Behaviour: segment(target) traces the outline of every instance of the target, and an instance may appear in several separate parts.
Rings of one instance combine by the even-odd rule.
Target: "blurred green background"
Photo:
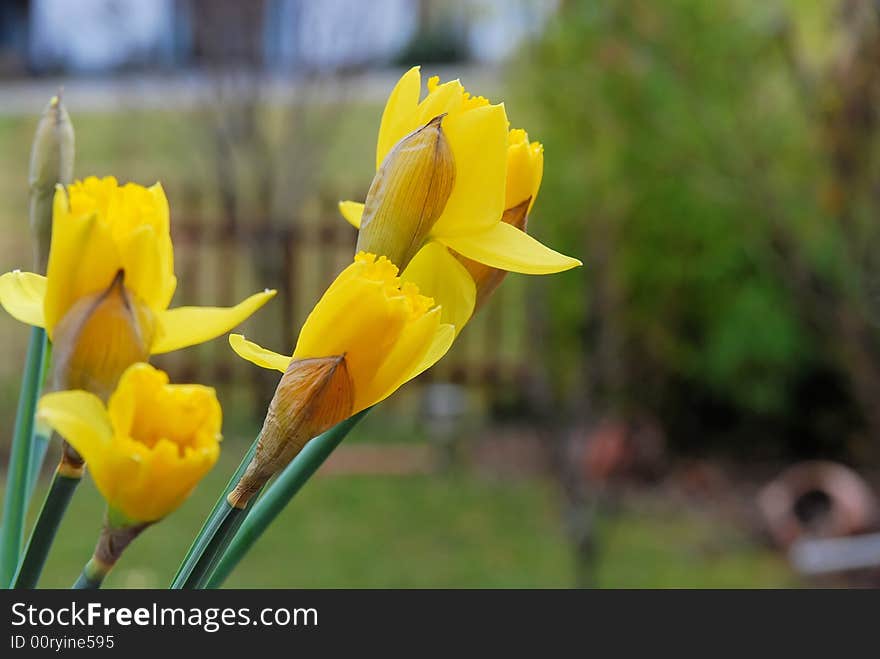
[[[155,70],[139,62],[107,75],[14,69],[0,94],[17,108],[33,97],[33,108],[0,112],[0,268],[26,267],[26,159],[41,103],[62,82],[77,135],[76,176],[109,174],[147,184],[161,179],[172,206],[180,287],[175,303],[220,304],[261,286],[283,287],[279,301],[245,325],[247,334],[276,349],[289,349],[311,303],[350,255],[355,236],[335,214],[336,200],[362,198],[371,180],[374,143],[382,106],[403,65],[423,62],[423,76],[460,77],[469,91],[504,101],[513,127],[524,127],[545,146],[545,179],[529,222],[529,233],[585,262],[584,268],[549,277],[511,276],[440,367],[384,404],[294,503],[236,572],[229,586],[780,587],[818,583],[792,569],[757,496],[787,465],[818,459],[846,464],[869,487],[862,520],[843,529],[833,524],[838,492],[825,490],[819,511],[795,511],[801,538],[877,530],[876,489],[880,450],[880,275],[876,260],[880,239],[880,10],[872,0],[722,0],[500,2],[402,3],[416,17],[413,37],[396,53],[339,65],[273,70],[248,40],[242,46],[189,3],[189,21],[207,27],[193,56]],[[160,361],[176,377],[217,385],[226,415],[224,458],[184,508],[137,540],[107,585],[163,586],[258,425],[275,378],[234,358],[222,340]],[[100,522],[100,501],[89,485],[78,495],[46,571],[44,586],[66,586],[89,554]],[[0,322],[0,417],[10,433],[27,330],[8,318]],[[222,15],[241,18],[285,3],[226,3]],[[831,584],[876,583],[876,572],[834,576]],[[501,56],[484,55],[491,38],[516,44]],[[357,44],[357,24],[345,36]]]

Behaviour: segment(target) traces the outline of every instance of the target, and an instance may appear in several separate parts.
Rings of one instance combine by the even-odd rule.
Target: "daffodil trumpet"
[[[94,554],[80,582],[80,587],[95,587],[113,566],[125,548],[143,529],[165,517],[181,504],[215,463],[218,458],[222,412],[213,389],[198,385],[171,385],[166,374],[145,363],[137,363],[126,369],[106,404],[97,395],[81,390],[48,393],[40,400],[38,416],[58,432],[87,460],[94,481],[107,503],[106,521]]]

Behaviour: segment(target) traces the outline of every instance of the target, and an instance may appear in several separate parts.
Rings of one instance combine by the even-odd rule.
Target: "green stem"
[[[106,567],[97,562],[94,557],[87,562],[78,578],[71,589],[82,589],[93,590],[100,589],[104,579],[109,571]]]
[[[52,435],[52,428],[39,420],[35,419],[32,435],[32,445],[28,473],[28,480],[26,492],[27,504],[29,506],[44,463]],[[41,388],[45,390],[53,349],[52,343],[47,338],[43,360],[41,380]]]
[[[199,532],[193,542],[179,567],[170,587],[172,589],[181,589],[188,580],[194,568],[213,537],[219,519],[224,513],[224,507],[228,507],[226,497],[234,488],[244,473],[255,452],[259,439],[259,435],[254,441],[231,477]]]
[[[15,579],[14,588],[32,589],[36,587],[59,526],[70,501],[81,479],[81,473],[77,476],[56,471],[50,489],[43,504],[26,549],[22,562]]]
[[[28,501],[28,482],[32,448],[32,439],[35,412],[41,389],[46,349],[46,333],[44,329],[34,327],[31,331],[18,403],[3,508],[3,525],[0,538],[0,584],[5,586],[10,583],[18,566],[23,538],[25,517]]]
[[[228,576],[262,534],[350,431],[366,414],[369,407],[308,442],[302,450],[282,472],[256,504],[246,518],[205,585],[208,588],[219,588]]]
[[[52,429],[43,425],[38,419],[35,423],[30,460],[28,471],[28,477],[26,495],[28,503],[32,500],[34,491],[40,476],[51,439]]]
[[[204,587],[207,580],[217,565],[221,557],[238,530],[257,497],[253,496],[247,507],[243,509],[234,507],[225,501],[213,520],[211,538],[182,587],[184,589],[199,589]]]

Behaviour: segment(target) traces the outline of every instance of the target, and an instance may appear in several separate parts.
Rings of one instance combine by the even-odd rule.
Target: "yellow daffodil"
[[[38,405],[38,417],[58,432],[85,458],[97,487],[107,502],[112,518],[116,524],[131,525],[157,521],[176,509],[211,468],[218,458],[222,414],[214,390],[200,385],[170,385],[166,374],[145,363],[136,363],[125,371],[106,405],[94,394],[81,390],[57,392],[44,395]]]
[[[506,275],[507,271],[463,256],[435,241],[427,244],[419,251],[404,271],[403,278],[417,284],[421,291],[433,297],[442,307],[442,321],[454,324],[457,333],[461,331],[473,312],[485,303]],[[524,232],[526,228],[528,213],[535,201],[539,190],[543,173],[543,146],[537,142],[530,142],[525,130],[515,129],[509,132],[507,152],[505,186],[505,208],[500,221]]]
[[[163,353],[200,343],[225,333],[246,319],[274,295],[274,291],[258,292],[232,308],[194,307],[168,308],[176,287],[167,200],[161,186],[118,185],[114,178],[91,178],[72,184],[67,192],[59,185],[54,198],[52,237],[46,277],[16,270],[0,276],[0,303],[14,318],[31,325],[45,327],[56,348],[54,389],[86,388],[104,398],[112,391],[122,371],[133,362],[146,360],[150,354]]]
[[[428,81],[428,95],[420,101],[421,79],[419,68],[415,66],[402,77],[390,95],[381,120],[376,155],[377,176],[385,174],[386,158],[394,158],[396,145],[433,121],[439,120],[454,161],[454,183],[444,207],[430,226],[425,226],[424,217],[416,224],[406,221],[408,214],[383,213],[383,220],[391,224],[393,229],[370,227],[371,234],[380,235],[394,229],[417,237],[417,245],[411,263],[402,258],[397,265],[404,269],[404,279],[415,282],[432,296],[436,294],[444,309],[444,319],[460,330],[472,313],[476,296],[475,287],[466,270],[447,248],[468,259],[499,269],[530,274],[549,274],[580,266],[580,261],[554,251],[502,219],[513,191],[529,185],[535,189],[540,182],[540,172],[536,177],[529,145],[523,149],[521,134],[508,135],[508,122],[503,105],[490,104],[487,99],[469,95],[458,80],[440,84],[436,76]],[[364,204],[347,201],[339,203],[342,214],[355,228],[360,228],[365,209]],[[371,249],[371,245],[359,241],[359,249]],[[367,219],[375,220],[371,212]]]
[[[352,264],[342,271],[316,305],[303,326],[292,356],[281,355],[265,349],[239,335],[230,335],[230,344],[239,356],[257,365],[284,373],[266,418],[255,456],[234,499],[234,505],[241,505],[275,473],[289,462],[308,440],[351,415],[379,402],[440,359],[451,345],[454,335],[452,326],[441,323],[440,310],[430,298],[420,295],[416,287],[399,279],[397,267],[386,258],[359,252]]]

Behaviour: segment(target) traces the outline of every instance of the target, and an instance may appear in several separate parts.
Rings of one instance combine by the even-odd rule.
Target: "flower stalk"
[[[246,517],[212,572],[203,587],[212,589],[221,587],[225,580],[263,533],[355,426],[367,413],[372,408],[368,408],[342,422],[310,441],[270,486]]]
[[[13,585],[17,589],[31,589],[36,588],[49,552],[62,519],[77,487],[81,481],[81,472],[72,472],[62,465],[58,466],[34,527]]]
[[[223,499],[213,513],[207,522],[201,550],[195,558],[187,575],[177,587],[173,585],[171,589],[200,589],[204,588],[208,580],[257,499],[258,492],[242,507],[236,507],[229,503],[228,499]]]
[[[274,475],[286,467],[312,438],[350,416],[354,402],[351,380],[343,354],[332,357],[291,360],[278,385],[254,449],[239,468],[240,475],[227,490],[225,499],[218,502],[196,541],[197,549],[186,566],[186,574],[175,580],[172,588],[194,589],[203,588],[218,562],[265,485]]]
[[[47,342],[45,330],[34,327],[31,332],[17,409],[3,509],[3,525],[0,534],[0,585],[8,585],[14,576],[19,562],[24,533],[24,523],[28,501],[28,485],[33,442],[34,416],[41,388]]]
[[[197,563],[206,549],[216,531],[216,527],[224,512],[224,507],[228,506],[227,497],[242,477],[256,450],[259,440],[259,436],[252,444],[228,482],[187,552],[169,588],[174,589],[181,589],[190,577]]]
[[[109,509],[93,555],[84,567],[79,577],[73,585],[72,589],[99,589],[106,577],[115,565],[128,545],[145,529],[150,526],[151,522],[132,524],[115,520],[116,515]]]

